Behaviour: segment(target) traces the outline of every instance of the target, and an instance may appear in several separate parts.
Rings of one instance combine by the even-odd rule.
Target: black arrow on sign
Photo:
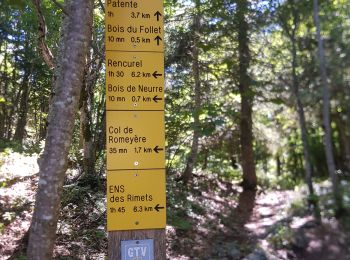
[[[161,40],[162,42],[162,38],[159,36],[157,36],[154,40],[158,41],[157,42],[158,47],[160,43]]]
[[[155,207],[155,209],[158,213],[160,209],[164,209],[164,207],[160,207],[160,206],[158,203]]]
[[[159,148],[159,146],[156,146],[153,150],[157,153],[159,153],[159,151],[163,151],[164,149],[163,148]]]
[[[160,74],[156,71],[152,74],[153,76],[153,77],[157,79],[159,76],[162,76],[162,74]]]
[[[153,100],[155,103],[159,103],[157,102],[163,99],[161,98],[159,98],[157,95],[153,97]]]
[[[158,22],[161,15],[162,17],[162,14],[158,11],[153,15],[156,16],[157,16],[157,20]]]

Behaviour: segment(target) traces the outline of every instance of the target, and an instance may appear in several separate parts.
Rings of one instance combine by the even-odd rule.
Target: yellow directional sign
[[[164,168],[165,155],[164,150],[164,113],[156,111],[140,111],[136,112],[130,111],[110,111],[107,114],[107,126],[106,130],[107,134],[107,156],[108,154],[107,167],[108,170],[124,169],[145,169]]]
[[[107,224],[108,230],[150,229],[151,228],[164,228],[166,224],[165,209],[166,205],[165,196],[165,170],[151,170],[139,171],[118,171],[108,172],[107,187],[107,209],[108,213]]]
[[[141,1],[115,1],[107,0],[106,3],[107,7],[106,14],[106,50],[146,51],[156,51],[163,52],[164,45],[163,42],[164,35],[163,28],[163,0]]]
[[[106,58],[106,70],[107,76],[106,80],[107,88],[106,109],[111,110],[164,110],[164,81],[163,62],[164,58],[162,53],[151,53],[147,52],[143,53],[119,52],[109,52]]]
[[[107,231],[165,228],[166,223],[165,166],[164,96],[164,57],[163,0],[106,0],[106,124],[107,176]]]

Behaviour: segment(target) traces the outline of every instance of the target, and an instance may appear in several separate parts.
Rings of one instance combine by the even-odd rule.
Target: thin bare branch
[[[54,58],[51,51],[46,42],[46,38],[47,30],[45,19],[41,9],[41,1],[39,0],[32,0],[36,14],[37,14],[38,22],[38,40],[39,48],[41,51],[44,60],[48,67],[52,70],[54,69]]]

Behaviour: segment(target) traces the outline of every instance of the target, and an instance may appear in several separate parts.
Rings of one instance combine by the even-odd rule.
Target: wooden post
[[[128,259],[147,260],[166,260],[165,235],[166,217],[165,172],[164,90],[163,0],[118,1],[106,0],[106,121],[107,173],[107,229],[109,233],[108,238],[108,260]]]

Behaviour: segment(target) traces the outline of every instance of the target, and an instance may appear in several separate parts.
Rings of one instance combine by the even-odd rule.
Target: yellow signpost
[[[160,111],[108,111],[107,116],[107,126],[106,130],[107,134],[107,153],[108,157],[107,164],[107,169],[111,171],[115,170],[144,169],[164,169],[164,142],[164,113]]]
[[[107,207],[110,212],[110,216],[107,220],[107,225],[109,230],[119,229],[121,225],[126,230],[130,230],[141,227],[144,229],[152,229],[166,227],[165,218],[159,218],[159,214],[164,213],[165,197],[165,179],[164,170],[150,170],[148,171],[123,171],[110,173],[107,183]],[[149,188],[151,187],[158,187],[156,188]]]
[[[121,241],[131,239],[154,239],[154,245],[155,259],[165,259],[165,227],[166,223],[165,168],[164,98],[164,60],[163,1],[159,0],[148,1],[144,0],[106,0],[106,137],[107,163],[107,228],[109,232],[109,259],[121,259],[120,249]]]
[[[107,51],[106,60],[106,76],[107,93],[106,104],[107,110],[130,110],[134,111],[139,110],[164,110],[164,78],[163,71],[164,55],[163,53],[143,52],[121,52]]]
[[[164,47],[163,46],[163,1],[157,0],[148,1],[144,0],[124,1],[116,1],[106,0],[106,51],[112,50],[125,51],[129,52],[134,51],[163,52]]]

